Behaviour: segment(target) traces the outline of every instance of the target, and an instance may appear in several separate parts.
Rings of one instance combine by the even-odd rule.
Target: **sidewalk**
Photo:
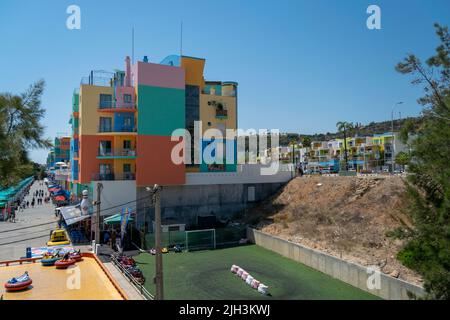
[[[23,211],[16,211],[16,223],[4,221],[0,222],[0,261],[18,259],[25,256],[27,247],[40,247],[45,245],[49,238],[51,230],[54,230],[57,226],[57,219],[54,214],[54,207],[50,202],[49,204],[35,205],[35,207],[26,209]],[[39,186],[39,181],[35,181],[30,189],[30,195],[25,197],[25,201],[31,202],[34,192],[39,189],[47,191],[46,186]]]

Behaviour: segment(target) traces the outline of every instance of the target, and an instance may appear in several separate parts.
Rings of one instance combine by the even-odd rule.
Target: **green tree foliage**
[[[301,142],[304,148],[305,147],[310,147],[311,145],[312,139],[310,137],[306,136],[304,136],[301,140]]]
[[[436,24],[435,28],[440,41],[435,54],[424,63],[414,55],[408,55],[405,60],[396,66],[398,72],[412,76],[412,83],[423,87],[425,95],[417,101],[424,106],[423,115],[423,122],[411,144],[410,176],[407,190],[411,201],[409,211],[416,226],[410,236],[410,240],[403,250],[398,254],[398,258],[407,266],[417,271],[423,275],[425,282],[425,286],[430,298],[439,299],[450,299],[450,36],[447,28]]]
[[[410,155],[408,153],[401,151],[403,152],[400,152],[396,155],[395,162],[400,165],[404,166],[409,164],[410,159]]]
[[[41,106],[41,99],[45,84],[44,80],[40,80],[35,83],[25,92],[19,95],[15,95],[8,93],[0,93],[0,187],[4,187],[16,183],[18,180],[35,173],[35,166],[29,161],[28,154],[28,150],[35,148],[47,148],[52,145],[49,140],[43,138],[44,128],[40,122],[46,112]]]

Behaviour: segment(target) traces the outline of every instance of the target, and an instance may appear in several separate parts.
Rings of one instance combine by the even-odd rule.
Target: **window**
[[[99,155],[102,156],[106,156],[111,155],[112,148],[112,144],[111,141],[100,141],[99,146]]]
[[[112,169],[110,164],[100,164],[99,167],[100,172],[99,173],[99,179],[102,180],[114,180],[114,176],[112,172]]]
[[[100,123],[99,132],[111,132],[112,130],[112,118],[108,117],[100,117]]]
[[[133,118],[129,116],[125,116],[123,119],[123,125],[124,131],[133,131]]]
[[[124,94],[123,96],[123,100],[125,104],[131,104],[132,102],[132,95],[130,94]]]
[[[131,141],[129,140],[124,140],[123,143],[123,149],[128,150],[132,149],[131,148]]]
[[[100,109],[105,108],[111,108],[112,106],[112,95],[110,94],[100,94]]]
[[[126,173],[131,173],[131,164],[123,164],[123,172]]]

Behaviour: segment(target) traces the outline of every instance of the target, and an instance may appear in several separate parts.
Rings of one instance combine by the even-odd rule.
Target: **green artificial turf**
[[[313,269],[258,246],[253,245],[232,248],[203,251],[176,253],[172,252],[163,255],[164,287],[165,299],[267,299],[283,299],[377,299],[377,297],[331,277]],[[155,266],[155,257],[147,253],[142,253],[134,258],[146,277],[145,287],[150,293],[155,294],[155,287],[153,281]],[[229,270],[234,263],[247,271],[255,278],[268,286],[271,296],[264,296],[253,289]]]

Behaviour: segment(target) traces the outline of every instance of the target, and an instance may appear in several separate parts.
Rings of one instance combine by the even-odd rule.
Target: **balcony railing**
[[[111,149],[107,150],[99,150],[98,153],[98,157],[135,157],[136,155],[136,150],[134,149]]]
[[[216,109],[216,117],[223,118],[227,117],[228,115],[228,114],[227,110],[222,110],[218,109],[217,111]]]
[[[105,174],[99,173],[95,173],[91,175],[91,180],[94,181],[112,181],[131,180],[135,180],[135,174],[133,173],[111,173]]]
[[[136,106],[134,102],[122,102],[104,101],[100,101],[99,104],[99,110],[109,110],[126,109],[132,111],[136,110]]]
[[[98,132],[100,133],[104,133],[123,132],[128,132],[130,133],[137,132],[136,128],[126,126],[117,128],[115,128],[107,126],[99,126],[98,128]]]

